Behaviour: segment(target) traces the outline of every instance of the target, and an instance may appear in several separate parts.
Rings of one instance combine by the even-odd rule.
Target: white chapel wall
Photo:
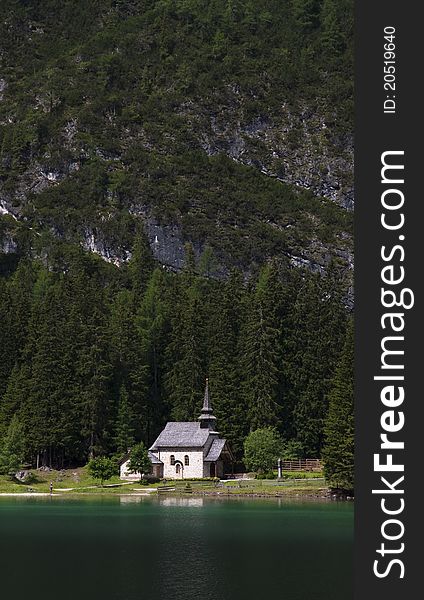
[[[164,464],[164,478],[172,479],[181,478],[203,478],[203,450],[194,451],[191,449],[177,448],[179,449],[168,451],[161,451],[156,453],[158,457]],[[178,475],[176,472],[176,465],[171,465],[171,455],[174,455],[176,461],[180,461],[183,466],[182,472]],[[187,454],[189,458],[189,465],[185,465],[185,457]]]
[[[128,472],[128,470],[129,458],[128,460],[121,464],[120,467],[120,478],[124,480],[133,481],[139,481],[141,476],[140,473],[132,473]]]

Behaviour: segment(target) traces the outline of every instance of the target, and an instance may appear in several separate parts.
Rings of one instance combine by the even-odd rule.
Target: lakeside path
[[[306,498],[327,500],[333,498],[328,487],[306,486],[302,487],[294,486],[275,487],[270,490],[266,485],[262,488],[255,486],[246,486],[239,488],[221,488],[209,489],[199,486],[195,489],[186,489],[182,487],[170,487],[164,490],[159,487],[147,488],[134,488],[130,490],[97,488],[80,488],[54,489],[52,495],[48,492],[27,491],[17,492],[0,492],[0,497],[54,497],[59,498],[85,496],[110,496],[143,497],[207,497],[220,499],[237,498]]]
[[[264,480],[251,477],[225,480],[182,480],[164,481],[148,485],[143,484],[138,481],[121,481],[117,475],[102,486],[90,476],[87,467],[80,468],[57,471],[51,469],[31,471],[31,482],[26,483],[14,481],[5,476],[0,476],[0,497],[63,497],[80,495],[89,496],[139,496],[213,497],[225,499],[230,497],[249,498],[300,498],[333,499],[322,473],[285,473],[282,479]],[[50,485],[54,488],[50,494]]]
[[[16,493],[8,492],[0,492],[0,496],[3,497],[46,497],[56,495],[54,496],[59,496],[62,494],[51,494],[47,492],[14,492]]]

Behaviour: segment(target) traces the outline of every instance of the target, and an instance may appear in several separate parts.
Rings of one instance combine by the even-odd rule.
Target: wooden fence
[[[281,465],[282,471],[304,471],[317,472],[323,470],[323,465],[320,459],[298,459],[296,460],[282,460]]]

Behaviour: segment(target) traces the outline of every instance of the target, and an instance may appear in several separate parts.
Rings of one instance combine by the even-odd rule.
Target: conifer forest
[[[324,458],[327,477],[348,488],[353,486],[353,267],[352,2],[348,0],[3,0],[0,12],[0,452],[15,452],[21,464],[69,468],[100,456],[120,456],[141,440],[148,448],[168,421],[195,421],[201,409],[206,377],[219,432],[229,441],[239,469],[243,468],[243,443],[250,432],[271,426],[282,436],[285,458]]]

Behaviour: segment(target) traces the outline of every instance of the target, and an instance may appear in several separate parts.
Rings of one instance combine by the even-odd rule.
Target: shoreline
[[[63,499],[68,497],[74,500],[79,497],[89,497],[94,498],[98,497],[151,498],[155,499],[164,498],[201,498],[221,500],[236,499],[261,499],[296,500],[300,501],[305,500],[312,500],[324,502],[345,501],[350,502],[354,502],[354,497],[331,494],[329,489],[319,491],[321,492],[303,491],[293,491],[285,493],[279,493],[271,494],[256,492],[236,493],[238,492],[227,493],[220,491],[199,491],[190,493],[180,492],[158,492],[154,489],[149,491],[129,493],[94,492],[66,492],[62,493],[57,490],[51,494],[48,492],[0,492],[0,498],[32,498],[58,498]]]

